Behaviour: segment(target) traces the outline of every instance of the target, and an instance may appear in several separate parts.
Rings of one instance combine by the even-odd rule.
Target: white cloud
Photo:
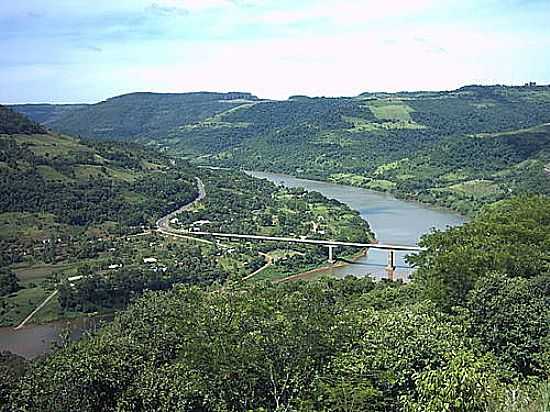
[[[315,19],[326,19],[335,23],[343,24],[350,23],[360,23],[389,17],[396,18],[402,16],[411,16],[415,14],[420,13],[432,7],[437,5],[441,6],[447,0],[387,0],[383,1],[375,0],[341,0],[337,2],[322,0],[296,9],[275,9],[258,16],[261,21],[272,24],[288,24]]]
[[[230,7],[234,6],[233,2],[229,0],[158,0],[153,3],[160,7],[174,9],[178,9],[191,12],[198,12],[211,9],[216,9]]]

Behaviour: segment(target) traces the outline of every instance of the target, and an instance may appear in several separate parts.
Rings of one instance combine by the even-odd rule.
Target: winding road
[[[178,214],[184,211],[192,209],[195,205],[206,197],[205,187],[202,181],[199,177],[195,177],[199,193],[197,198],[191,202],[185,205],[163,217],[157,220],[156,224],[158,231],[166,231],[170,234],[170,229],[169,225],[170,221]]]
[[[156,222],[157,230],[160,234],[176,237],[195,240],[195,241],[213,244],[214,242],[196,237],[194,236],[189,236],[178,231],[170,228],[170,221],[180,213],[191,209],[199,202],[203,200],[206,196],[206,192],[205,187],[202,181],[199,177],[195,177],[199,193],[198,197],[193,201],[185,205],[165,216],[161,218]],[[273,264],[273,258],[267,254],[259,252],[259,255],[266,259],[266,264],[242,279],[243,281],[251,278],[269,267]],[[217,245],[224,247],[230,247],[222,244]]]

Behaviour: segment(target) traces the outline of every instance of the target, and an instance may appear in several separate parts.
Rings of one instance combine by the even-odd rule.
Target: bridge
[[[395,245],[375,243],[365,243],[338,241],[329,240],[311,239],[303,237],[298,238],[294,237],[284,237],[268,236],[248,234],[225,233],[198,231],[181,231],[172,229],[166,227],[159,227],[159,231],[169,234],[180,234],[184,233],[190,236],[206,237],[223,238],[231,240],[260,241],[268,241],[286,243],[303,244],[321,246],[328,248],[328,262],[331,264],[335,262],[335,254],[334,250],[338,247],[350,247],[362,249],[375,249],[388,251],[388,262],[386,268],[389,279],[394,279],[396,266],[396,252],[421,252],[423,248],[416,246]]]

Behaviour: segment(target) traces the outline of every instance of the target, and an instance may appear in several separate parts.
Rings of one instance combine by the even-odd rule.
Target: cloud
[[[547,29],[547,19],[550,3],[524,8],[515,0],[407,0],[192,0],[96,0],[88,6],[86,0],[26,0],[22,2],[7,2],[0,12],[0,101],[95,101],[120,93],[141,90],[178,92],[196,90],[247,90],[262,96],[283,98],[291,94],[330,95],[352,95],[367,90],[383,90],[452,88],[472,82],[523,83],[527,80],[550,81],[550,36]]]
[[[177,11],[181,11],[185,13],[194,12],[199,12],[207,10],[225,8],[234,6],[236,4],[229,0],[159,0],[152,5],[155,7],[162,10]]]
[[[302,7],[294,9],[277,9],[269,11],[260,16],[261,21],[265,23],[278,24],[288,24],[311,20],[326,20],[336,23],[344,24],[349,23],[362,23],[390,17],[395,18],[403,16],[411,16],[422,12],[429,8],[446,1],[442,0],[439,3],[434,0],[386,0],[383,2],[376,0],[366,0],[362,1],[350,0],[341,0],[336,4],[330,1],[322,0],[312,3],[307,3]]]
[[[183,8],[172,6],[164,6],[158,3],[153,3],[150,7],[149,5],[148,11],[150,11],[156,14],[162,15],[166,15],[171,16],[176,15],[180,16],[189,14],[188,10]]]

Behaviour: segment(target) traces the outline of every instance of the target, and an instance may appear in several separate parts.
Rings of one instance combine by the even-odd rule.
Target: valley
[[[300,95],[285,101],[266,101],[247,94],[131,94],[94,105],[19,107],[42,120],[42,126],[1,106],[0,149],[0,259],[0,349],[0,369],[8,378],[0,383],[0,409],[10,410],[95,410],[98,405],[108,410],[277,410],[282,403],[290,410],[421,410],[426,403],[445,398],[447,386],[467,395],[456,410],[500,410],[511,402],[542,404],[547,395],[548,357],[548,206],[548,103],[544,89],[466,87],[455,92],[363,95],[352,98],[308,98]],[[397,256],[397,283],[384,279],[386,257],[370,248],[366,258],[351,247],[337,247],[337,263],[329,266],[327,244],[365,244],[375,242],[419,246],[418,253]],[[247,235],[265,238],[269,242],[245,241]],[[16,330],[12,329],[27,317],[28,323]],[[136,117],[135,109],[149,114]],[[441,410],[439,400],[431,411]]]
[[[90,1],[29,0],[0,3],[0,412],[550,412],[550,29],[550,1],[318,0],[156,0]]]
[[[231,244],[224,249],[214,242],[198,242],[191,237],[182,240],[163,236],[153,231],[158,226],[167,226],[174,219],[188,230],[199,222],[203,229],[272,234],[293,234],[323,238],[369,241],[375,238],[367,224],[358,214],[342,204],[302,190],[281,188],[234,171],[201,169],[142,147],[126,143],[105,143],[80,140],[63,135],[49,134],[2,134],[2,214],[0,214],[3,275],[13,283],[1,299],[0,325],[17,325],[55,290],[59,291],[30,321],[39,323],[66,318],[70,319],[92,313],[109,313],[123,308],[145,290],[164,290],[176,283],[210,285],[243,278],[265,264],[266,255],[276,251],[278,263],[271,271],[272,278],[279,278],[318,266],[325,260],[323,248],[303,245],[296,246]]]
[[[228,167],[288,174],[298,177],[327,181],[387,192],[397,197],[437,205],[471,216],[484,205],[525,193],[550,194],[550,184],[543,170],[550,160],[550,89],[546,86],[466,86],[453,91],[390,93],[364,93],[354,97],[328,98],[292,97],[285,101],[263,100],[249,94],[221,94],[195,93],[175,95],[151,94],[130,94],[74,110],[60,118],[52,105],[49,115],[30,106],[12,106],[16,110],[42,121],[52,129],[71,134],[103,139],[108,138],[144,143],[187,158],[194,164]],[[178,113],[194,113],[187,117],[165,116],[167,106]],[[133,115],[157,103],[148,116],[137,118]],[[116,116],[124,116],[124,122],[115,121]]]

